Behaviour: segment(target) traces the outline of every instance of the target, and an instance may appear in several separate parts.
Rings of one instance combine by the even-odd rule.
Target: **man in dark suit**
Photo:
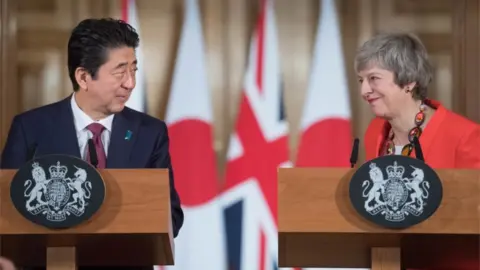
[[[34,155],[62,154],[71,155],[88,160],[88,141],[91,137],[95,143],[98,159],[98,168],[168,168],[170,172],[170,189],[173,235],[177,236],[184,220],[179,197],[175,189],[174,180],[169,151],[169,140],[166,123],[141,112],[136,111],[124,106],[135,86],[135,75],[137,68],[135,50],[139,44],[139,37],[133,28],[125,22],[111,19],[88,19],[79,23],[72,33],[68,45],[68,65],[69,75],[74,91],[72,95],[61,101],[19,114],[13,120],[1,160],[0,167],[6,169],[17,169]],[[127,141],[124,136],[130,136]]]

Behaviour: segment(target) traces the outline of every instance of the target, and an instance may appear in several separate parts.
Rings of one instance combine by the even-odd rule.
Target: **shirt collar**
[[[75,127],[77,132],[82,131],[89,125],[96,122],[102,124],[107,130],[111,132],[114,115],[109,115],[109,116],[98,121],[95,121],[91,118],[84,112],[81,110],[77,103],[75,99],[75,92],[72,96],[71,101],[71,105],[74,118]]]

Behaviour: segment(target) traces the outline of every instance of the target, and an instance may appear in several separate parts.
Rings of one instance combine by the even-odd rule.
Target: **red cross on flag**
[[[281,75],[278,48],[277,33],[273,0],[260,0],[260,12],[250,47],[250,51],[238,113],[233,133],[231,137],[227,155],[226,180],[226,186],[221,198],[224,209],[228,270],[278,270],[277,207],[277,169],[282,166],[289,166],[288,136],[288,126],[284,111]]]

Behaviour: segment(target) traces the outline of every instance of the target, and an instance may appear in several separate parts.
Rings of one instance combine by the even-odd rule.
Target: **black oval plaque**
[[[45,155],[29,161],[19,168],[11,183],[10,193],[13,204],[24,217],[30,221],[51,229],[66,229],[82,223],[90,219],[99,209],[104,202],[106,191],[103,179],[98,171],[90,164],[76,157],[65,155]]]
[[[353,206],[359,214],[368,220],[378,225],[389,228],[402,229],[421,223],[435,213],[439,206],[442,200],[443,192],[442,184],[438,176],[434,170],[421,160],[405,156],[395,155],[390,155],[376,158],[363,164],[354,174],[350,182],[349,191],[350,199]]]

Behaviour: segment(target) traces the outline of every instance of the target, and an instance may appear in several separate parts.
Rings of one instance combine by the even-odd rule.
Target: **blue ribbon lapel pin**
[[[124,139],[128,141],[131,139],[132,135],[132,131],[128,130],[127,131]]]

